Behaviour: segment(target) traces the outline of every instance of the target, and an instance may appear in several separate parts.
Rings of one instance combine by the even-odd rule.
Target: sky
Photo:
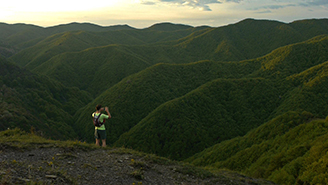
[[[136,28],[145,28],[157,23],[166,22],[196,26],[206,25],[216,27],[235,23],[247,18],[274,20],[287,23],[297,20],[317,18],[328,18],[328,0],[87,0],[50,0],[46,1],[42,0],[9,0],[1,3],[0,8],[0,21],[8,24],[21,23],[32,24],[44,27],[47,27],[74,22],[78,22],[82,23],[87,22],[103,26],[120,25],[127,24]]]

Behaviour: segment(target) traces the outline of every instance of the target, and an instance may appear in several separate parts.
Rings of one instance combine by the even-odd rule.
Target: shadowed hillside
[[[4,130],[17,127],[27,131],[33,130],[34,132],[38,131],[47,137],[59,139],[68,139],[77,138],[77,134],[69,124],[76,110],[90,101],[90,96],[88,93],[81,91],[77,88],[68,88],[57,82],[52,80],[45,76],[36,75],[13,64],[0,57],[0,123],[0,129]]]
[[[23,24],[10,24],[0,23],[0,52],[6,53],[5,57],[9,57],[15,54],[21,50],[35,45],[47,37],[59,33],[73,31],[87,31],[97,32],[106,31],[123,30],[127,30],[134,29],[126,25],[119,25],[115,26],[103,27],[97,25],[86,23],[74,23],[66,24],[50,27],[45,28],[33,25]]]
[[[162,31],[162,28],[154,29],[134,30],[118,30],[102,32],[97,32],[83,31],[89,29],[82,29],[79,31],[71,31],[61,32],[50,36],[30,47],[22,50],[11,58],[21,66],[25,66],[30,69],[32,69],[52,58],[57,55],[68,52],[80,51],[89,48],[114,44],[129,45],[138,45],[151,44],[161,42],[166,42],[182,38],[190,34],[196,30],[191,27],[187,27],[184,29],[176,29],[177,25],[170,25],[173,31]],[[78,24],[78,27],[83,26]],[[155,25],[154,28],[159,27]]]

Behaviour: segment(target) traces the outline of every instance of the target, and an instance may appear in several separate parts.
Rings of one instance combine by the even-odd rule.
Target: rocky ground
[[[85,185],[90,184],[99,184],[114,185],[118,184],[131,185],[148,184],[157,185],[186,184],[274,184],[263,180],[253,179],[233,172],[223,171],[213,174],[208,171],[177,162],[147,154],[141,153],[126,149],[117,149],[113,148],[86,150],[75,148],[49,147],[16,148],[0,142],[0,184],[81,184]]]

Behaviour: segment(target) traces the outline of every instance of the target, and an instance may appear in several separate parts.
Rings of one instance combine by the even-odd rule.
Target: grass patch
[[[42,137],[38,136],[34,134],[30,134],[17,128],[0,132],[0,145],[2,145],[4,149],[5,148],[23,149],[32,148],[50,148],[54,147],[67,148],[72,148],[86,150],[93,150],[99,148],[93,144],[91,144],[79,141],[62,141],[46,139]]]
[[[135,179],[139,180],[143,180],[144,178],[144,171],[141,169],[137,170],[136,170],[129,174],[132,175]]]
[[[132,166],[136,168],[144,168],[142,169],[148,168],[148,166],[145,162],[139,161],[132,159],[131,160],[130,166]]]

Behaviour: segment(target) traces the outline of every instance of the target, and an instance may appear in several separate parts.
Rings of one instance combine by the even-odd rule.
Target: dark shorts
[[[95,139],[102,139],[102,140],[106,139],[106,130],[100,130],[96,129],[95,132]]]

